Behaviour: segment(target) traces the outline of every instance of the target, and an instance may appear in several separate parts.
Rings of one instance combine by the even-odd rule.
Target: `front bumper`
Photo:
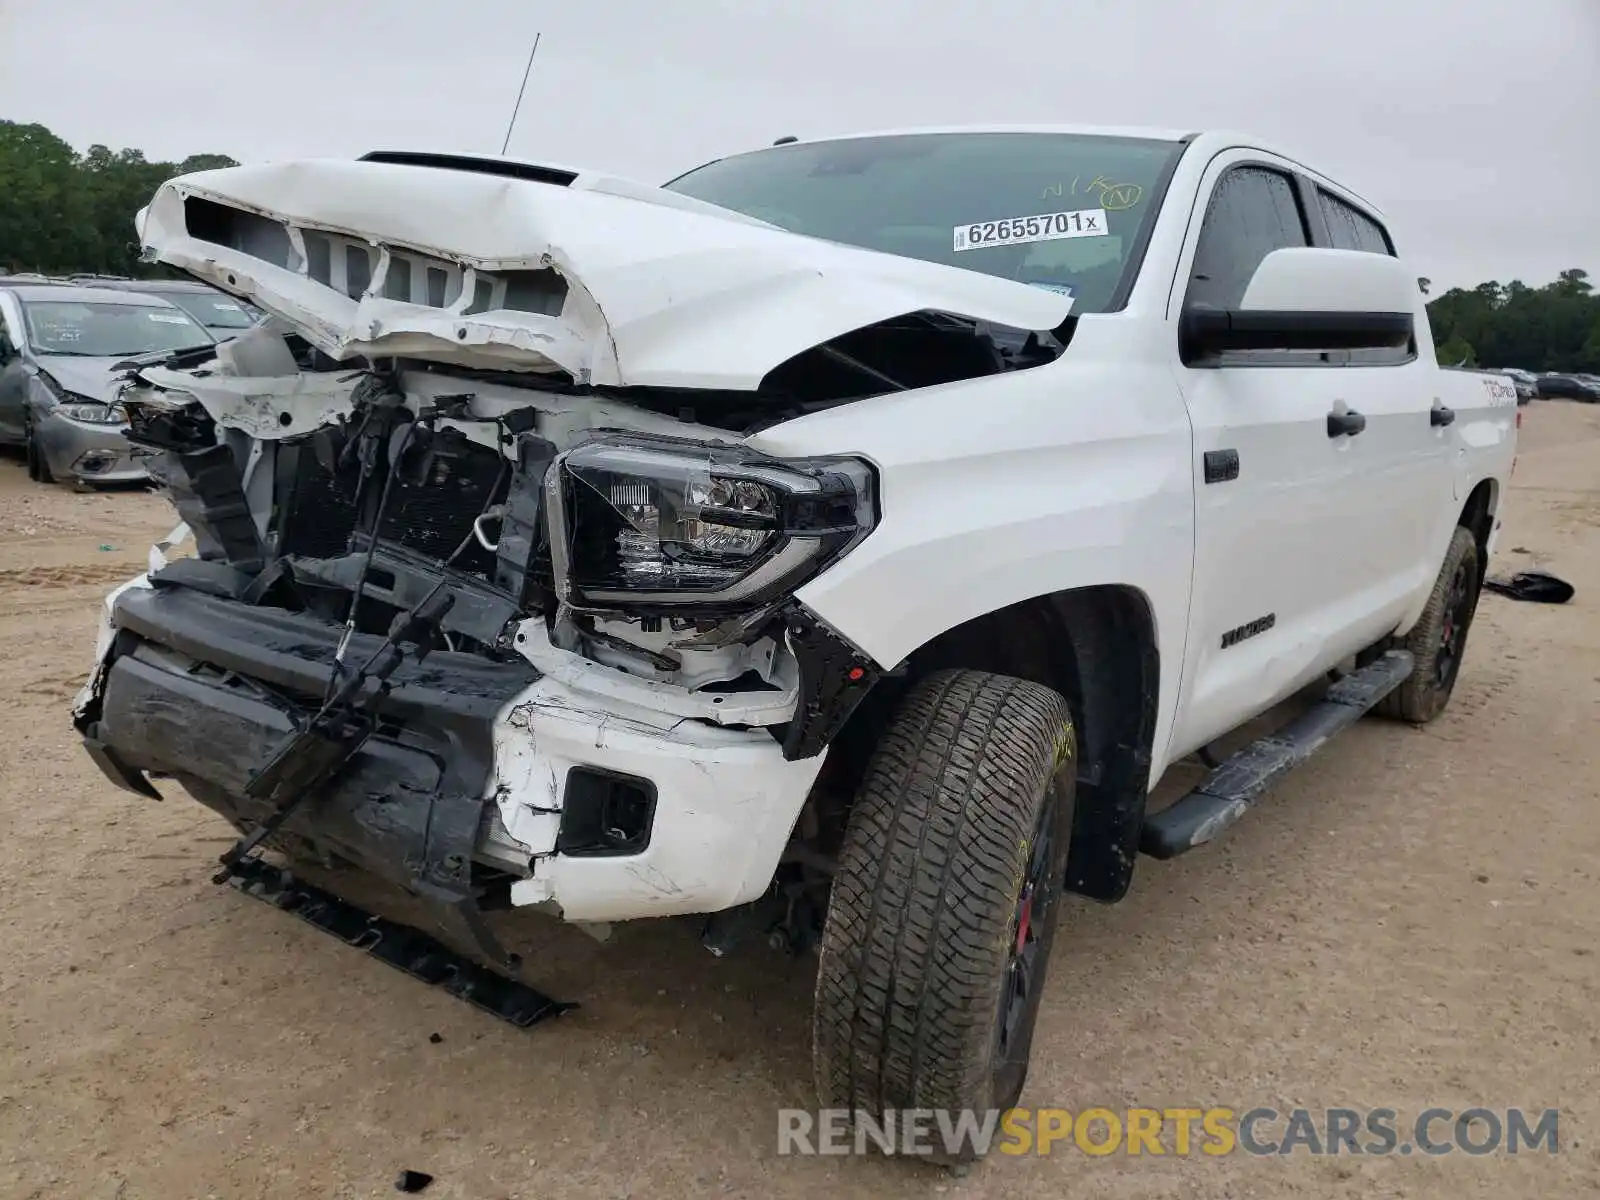
[[[149,452],[130,443],[124,435],[126,426],[97,426],[71,420],[50,411],[36,416],[34,437],[52,474],[57,480],[110,484],[140,483],[148,480]]]
[[[765,730],[730,729],[608,701],[580,692],[520,661],[496,663],[476,655],[437,652],[420,665],[408,660],[394,676],[383,727],[326,790],[296,810],[284,832],[447,908],[477,904],[488,880],[510,883],[510,901],[554,908],[571,921],[604,921],[716,911],[755,898],[766,889],[821,763],[820,755],[791,762]],[[245,796],[245,785],[324,690],[341,630],[315,617],[256,607],[181,587],[127,587],[110,601],[100,669],[80,708],[80,725],[95,759],[115,782],[138,789],[147,773],[175,778],[196,798],[245,829],[267,816],[267,809]],[[654,802],[642,843],[617,852],[588,845],[568,852],[578,811],[576,777],[597,774],[646,784]],[[363,661],[379,640],[358,635],[350,646],[350,661]]]

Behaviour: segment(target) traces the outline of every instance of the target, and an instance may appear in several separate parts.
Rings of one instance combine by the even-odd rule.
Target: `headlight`
[[[57,402],[52,412],[63,417],[83,423],[101,425],[121,424],[127,422],[127,411],[121,403],[107,404],[67,390],[49,372],[39,371],[38,379]],[[116,396],[121,397],[123,389],[119,386]]]
[[[120,405],[112,405],[84,400],[58,404],[53,411],[58,415],[78,422],[101,425],[111,425],[124,423],[127,419],[126,410]]]
[[[849,458],[774,460],[743,449],[661,439],[618,436],[578,447],[556,458],[546,482],[555,585],[562,600],[575,608],[720,612],[747,610],[792,590],[840,558],[872,530],[876,511],[873,471],[867,463]]]

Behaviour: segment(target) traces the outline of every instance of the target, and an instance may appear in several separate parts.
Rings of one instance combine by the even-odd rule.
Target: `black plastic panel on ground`
[[[513,1025],[526,1028],[577,1006],[556,1000],[519,981],[492,971],[453,951],[423,931],[369,913],[258,859],[239,863],[231,882],[244,894],[291,913],[315,927],[428,984],[442,987],[446,992]]]

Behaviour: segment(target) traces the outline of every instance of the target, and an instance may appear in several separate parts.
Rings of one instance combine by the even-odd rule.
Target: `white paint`
[[[93,701],[96,680],[111,648],[118,628],[114,618],[114,607],[117,599],[124,592],[132,588],[149,589],[151,585],[147,574],[141,574],[120,584],[107,594],[103,601],[97,628],[96,643],[93,666],[85,683],[76,696],[73,703],[74,716],[80,719],[84,716],[88,705]]]
[[[1168,742],[1157,741],[1157,762],[1171,762],[1258,715],[1388,632],[1408,630],[1425,604],[1465,497],[1451,482],[1453,448],[1462,444],[1463,411],[1454,426],[1434,427],[1429,416],[1436,395],[1457,409],[1473,410],[1481,393],[1469,376],[1436,367],[1423,296],[1403,260],[1331,250],[1294,249],[1270,253],[1245,291],[1247,307],[1411,312],[1416,323],[1417,359],[1402,366],[1331,367],[1308,365],[1188,369],[1167,351],[1193,428],[1194,573],[1183,654],[1171,661],[1181,677]],[[1243,162],[1301,171],[1305,166],[1260,146],[1223,146],[1179,169],[1164,210],[1150,251],[1165,258],[1163,316],[1174,337],[1205,207],[1222,172]],[[1203,454],[1222,447],[1238,450],[1242,470],[1234,482],[1209,485],[1203,479]],[[1327,437],[1327,414],[1350,409],[1364,414],[1368,427],[1358,436]],[[1272,612],[1273,629],[1223,650],[1221,633]],[[1474,455],[1460,469],[1480,479],[1507,471],[1510,456]],[[1343,197],[1350,193],[1312,173],[1319,183]]]
[[[191,531],[187,523],[181,520],[166,536],[153,544],[148,551],[148,574],[154,574],[169,564],[169,552],[189,539]]]
[[[721,694],[695,691],[676,683],[641,678],[553,644],[542,617],[521,622],[514,639],[518,652],[544,674],[592,700],[611,701],[648,712],[656,712],[679,719],[697,719],[723,725],[775,725],[786,721],[793,715],[798,695],[798,679],[789,658],[776,679],[781,686],[773,690]],[[732,662],[742,662],[745,655],[736,650],[724,654]]]
[[[717,911],[755,898],[765,891],[822,761],[821,756],[788,763],[775,739],[763,730],[731,730],[597,702],[548,677],[511,702],[496,729],[496,795],[508,833],[534,851],[533,877],[512,884],[513,904],[556,903],[567,921],[603,921]],[[652,780],[658,796],[651,842],[643,854],[624,858],[571,858],[554,854],[562,787],[573,766],[589,766]]]
[[[1309,247],[1275,249],[1264,258],[1245,290],[1240,307],[1245,311],[1342,312],[1403,313],[1415,310],[1418,293],[1415,277],[1398,258],[1358,251]]]
[[[239,430],[263,442],[309,433],[350,412],[350,395],[363,374],[357,371],[322,374],[297,373],[286,377],[235,377],[213,372],[180,371],[154,366],[140,371],[141,379],[159,388],[191,394],[225,427]],[[127,399],[138,400],[130,391]]]
[[[314,160],[223,169],[184,176],[162,185],[140,227],[146,253],[246,298],[288,322],[317,347],[340,361],[358,355],[408,355],[471,366],[568,372],[580,381],[604,384],[754,389],[772,368],[807,348],[864,325],[926,308],[1033,329],[1055,328],[1068,314],[1070,303],[1041,289],[975,272],[850,247],[792,234],[647,185],[599,177],[563,187],[470,173],[360,162]],[[571,288],[559,316],[496,309],[467,316],[473,289],[468,285],[448,310],[384,298],[381,290],[387,252],[359,300],[308,278],[304,257],[292,268],[189,236],[183,202],[190,195],[246,209],[297,231],[311,230],[442,259],[472,271],[556,270]]]
[[[1466,496],[1487,479],[1497,506],[1515,447],[1514,408],[1492,382],[1436,367],[1423,299],[1404,260],[1324,250],[1282,250],[1268,257],[1245,294],[1249,308],[1412,311],[1420,357],[1402,366],[1187,369],[1178,358],[1178,322],[1202,217],[1220,172],[1239,161],[1306,169],[1253,139],[1208,133],[1179,162],[1124,310],[1081,316],[1067,354],[1047,367],[875,397],[779,424],[745,440],[771,455],[861,455],[878,469],[882,521],[863,543],[796,595],[884,668],[955,626],[1026,599],[1069,588],[1116,584],[1142,597],[1152,616],[1160,664],[1151,784],[1176,757],[1249,720],[1353,651],[1417,619]],[[803,239],[646,186],[582,173],[572,188],[368,164],[310,162],[206,172],[167,184],[140,223],[152,252],[260,303],[330,354],[405,354],[445,364],[564,370],[594,383],[753,388],[772,366],[839,333],[906,311],[930,307],[1035,328],[1054,327],[1072,300],[1032,285]],[[743,667],[754,646],[700,660],[680,679],[552,644],[541,622],[528,622],[517,645],[545,676],[507,708],[497,730],[494,793],[507,833],[530,850],[532,874],[512,888],[516,904],[557,904],[568,919],[588,922],[717,910],[763,892],[822,760],[786,762],[769,732],[726,727],[781,723],[794,713],[793,662],[786,649],[761,650],[762,670],[779,691],[714,697],[695,688]],[[440,256],[470,273],[554,267],[573,287],[559,316],[493,311],[473,316],[365,295],[354,300],[290,270],[187,238],[180,207],[185,193],[236,202],[288,224],[295,245],[306,226]],[[260,377],[145,371],[147,381],[194,394],[220,423],[267,439],[307,430],[347,412],[354,375]],[[659,793],[651,847],[633,859],[575,859],[554,854],[565,773],[580,764],[650,779]],[[471,390],[477,416],[532,405],[558,447],[605,426],[736,441],[607,399],[459,381],[439,372],[403,376],[410,401]],[[1228,447],[1241,455],[1237,481],[1204,483],[1203,453]],[[1326,415],[1353,409],[1369,418],[1362,435],[1327,437]],[[1272,627],[1223,651],[1221,634],[1271,612]],[[1308,170],[1316,183],[1379,214],[1335,182]],[[1436,401],[1457,411],[1452,426],[1430,423]]]

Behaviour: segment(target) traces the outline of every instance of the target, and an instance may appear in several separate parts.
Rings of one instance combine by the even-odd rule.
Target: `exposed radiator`
[[[395,542],[428,557],[444,560],[470,535],[473,523],[485,509],[503,498],[510,466],[498,451],[447,432],[434,439],[421,461],[421,481],[399,476],[390,485],[385,517],[379,528],[380,540]],[[289,504],[280,524],[279,553],[315,557],[334,557],[348,552],[359,521],[355,501],[358,478],[353,464],[336,475],[325,468],[309,444],[297,448]],[[457,569],[493,578],[494,557],[474,540],[455,562]]]

